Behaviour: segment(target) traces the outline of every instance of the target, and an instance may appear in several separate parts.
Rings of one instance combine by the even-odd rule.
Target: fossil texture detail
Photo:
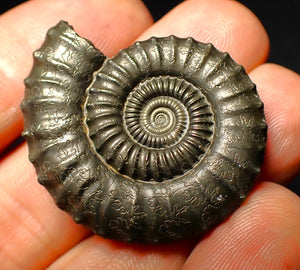
[[[24,114],[25,126],[23,134],[28,143],[30,160],[35,166],[39,182],[44,185],[54,198],[58,206],[69,213],[75,221],[84,224],[103,237],[129,242],[154,243],[174,241],[203,234],[230,215],[246,197],[260,171],[266,139],[266,125],[263,112],[263,105],[257,94],[256,89],[242,67],[234,62],[228,54],[218,51],[213,45],[200,43],[191,38],[183,39],[175,37],[154,38],[134,44],[109,60],[87,40],[78,36],[66,22],[61,22],[49,30],[43,46],[34,53],[34,63],[31,73],[25,81],[26,87],[25,96],[21,106]]]

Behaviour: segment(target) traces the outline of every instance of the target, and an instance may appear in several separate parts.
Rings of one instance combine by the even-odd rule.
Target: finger
[[[74,270],[87,269],[114,269],[131,270],[135,269],[140,270],[144,269],[151,270],[170,270],[181,269],[191,248],[192,243],[187,241],[173,245],[171,244],[155,246],[147,245],[147,246],[123,244],[108,240],[105,240],[97,236],[90,237],[75,247],[50,266],[49,270],[63,269],[67,270],[70,269]]]
[[[275,181],[279,183],[283,183],[295,176],[300,170],[300,142],[299,138],[300,130],[300,76],[292,71],[274,64],[265,64],[253,70],[250,74],[251,79],[256,83],[261,98],[264,103],[266,119],[268,126],[268,135],[265,159],[261,179]]]
[[[23,80],[28,75],[32,65],[32,55],[33,51],[39,48],[45,37],[45,34],[49,28],[57,24],[59,20],[66,20],[72,25],[79,34],[91,40],[107,55],[113,55],[121,48],[126,47],[152,23],[152,19],[141,1],[137,0],[114,0],[110,1],[102,0],[80,0],[76,1],[68,0],[55,1],[51,0],[41,0],[37,1],[30,1],[0,16],[0,119],[0,151],[19,135],[22,129],[22,118],[19,105],[22,98],[24,89]]]
[[[269,46],[268,36],[259,20],[245,7],[236,1],[224,0],[191,0],[189,1],[184,1],[146,31],[139,39],[145,39],[151,36],[167,36],[173,34],[180,37],[193,37],[199,41],[207,43],[213,43],[216,47],[222,51],[227,51],[238,63],[243,65],[247,70],[251,70],[256,66],[264,62],[268,54]]]
[[[275,270],[288,269],[300,269],[300,263],[299,259],[300,249],[300,198],[285,188],[276,184],[265,182],[257,187],[250,197],[246,201],[232,216],[198,244],[189,257],[183,270],[204,269],[271,269]]]
[[[2,269],[43,269],[60,255],[80,241],[89,233],[88,230],[74,223],[69,216],[55,206],[53,200],[43,187],[37,184],[35,172],[32,166],[28,161],[28,157],[27,146],[24,144],[0,164],[0,238],[0,260]]]

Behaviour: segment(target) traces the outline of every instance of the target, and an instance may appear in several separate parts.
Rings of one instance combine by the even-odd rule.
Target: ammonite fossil
[[[137,42],[110,59],[106,58],[91,42],[78,36],[66,22],[61,22],[49,31],[42,47],[34,53],[34,63],[30,76],[25,80],[26,88],[25,97],[21,106],[24,113],[25,127],[23,134],[28,142],[30,160],[35,166],[39,182],[44,185],[54,198],[58,206],[68,212],[76,222],[84,224],[103,237],[129,242],[151,243],[168,242],[203,234],[229,216],[245,199],[260,171],[266,139],[266,125],[263,112],[263,104],[258,96],[255,86],[246,74],[243,67],[235,63],[228,54],[218,51],[213,45],[200,43],[191,38],[183,39],[172,36]]]

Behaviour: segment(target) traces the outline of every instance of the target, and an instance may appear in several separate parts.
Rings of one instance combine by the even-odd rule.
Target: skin
[[[254,189],[241,207],[224,222],[199,240],[195,239],[172,244],[155,246],[130,245],[104,239],[94,235],[87,229],[74,223],[69,216],[57,208],[47,191],[37,183],[35,171],[29,161],[27,147],[24,143],[10,151],[2,154],[0,162],[0,255],[1,269],[63,269],[154,269],[183,270],[202,269],[300,269],[300,201],[298,196],[282,186],[300,170],[300,76],[286,68],[273,64],[264,64],[269,48],[268,36],[258,19],[247,9],[237,2],[228,0],[191,0],[183,2],[154,24],[148,11],[139,0],[32,0],[0,16],[0,153],[22,132],[22,116],[19,106],[24,94],[23,80],[28,74],[32,65],[32,52],[40,46],[48,29],[62,19],[68,21],[80,35],[89,39],[108,56],[114,55],[122,48],[129,46],[137,39],[142,40],[154,36],[164,36],[172,34],[182,37],[192,36],[201,42],[212,42],[218,49],[229,52],[234,59],[246,68],[251,78],[256,84],[265,108],[266,119],[269,126],[267,147],[262,174]]]

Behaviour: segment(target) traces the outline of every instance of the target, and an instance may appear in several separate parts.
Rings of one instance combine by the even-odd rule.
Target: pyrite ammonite
[[[265,145],[267,128],[264,117],[263,104],[258,96],[255,86],[246,74],[243,67],[235,63],[228,54],[218,51],[213,45],[200,43],[191,38],[183,39],[172,36],[137,42],[110,59],[106,58],[91,42],[78,36],[66,22],[62,22],[49,30],[43,46],[34,53],[34,63],[31,73],[25,81],[26,86],[25,97],[21,105],[25,120],[24,136],[28,143],[30,160],[35,166],[39,182],[47,188],[59,207],[68,212],[76,222],[84,224],[103,237],[129,242],[151,243],[168,242],[203,234],[229,216],[245,199],[260,171]]]

